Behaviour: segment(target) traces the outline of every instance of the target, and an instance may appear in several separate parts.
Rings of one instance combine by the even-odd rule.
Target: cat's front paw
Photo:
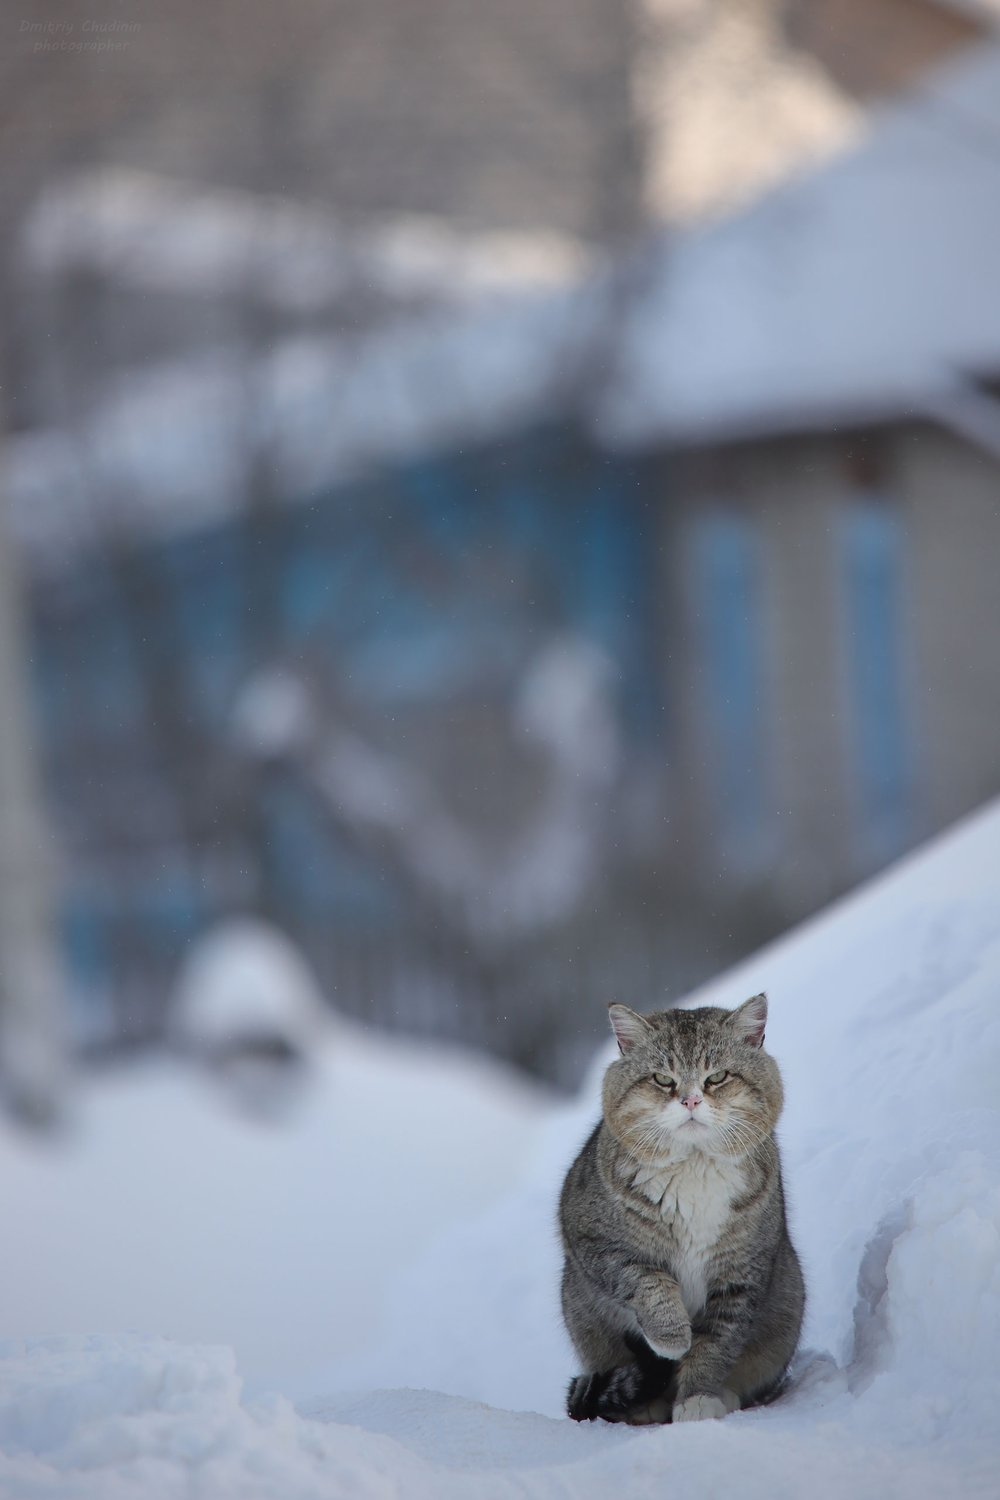
[[[606,1376],[594,1374],[584,1374],[575,1377],[570,1381],[567,1394],[567,1413],[570,1418],[576,1421],[594,1420],[598,1414],[597,1400],[606,1383]]]
[[[722,1418],[726,1413],[725,1404],[717,1397],[705,1395],[694,1395],[676,1403],[673,1408],[671,1420],[675,1423]]]
[[[671,1417],[674,1423],[715,1419],[719,1419],[729,1414],[736,1406],[724,1397],[705,1394],[694,1394],[674,1404]]]
[[[641,1368],[638,1364],[631,1363],[605,1372],[586,1374],[575,1377],[570,1383],[567,1398],[567,1413],[574,1421],[585,1421],[600,1418],[609,1422],[622,1422],[634,1425],[662,1424],[670,1420],[672,1383],[669,1372],[660,1367]]]
[[[686,1319],[682,1322],[678,1321],[671,1322],[651,1320],[641,1323],[643,1337],[654,1353],[662,1359],[678,1360],[691,1348],[692,1332],[690,1323]]]

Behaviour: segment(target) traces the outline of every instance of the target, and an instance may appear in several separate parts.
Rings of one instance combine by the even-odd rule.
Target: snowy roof
[[[712,229],[663,243],[626,325],[619,378],[604,400],[599,421],[605,434],[620,442],[709,440],[940,407],[970,375],[1000,370],[1000,45],[990,43],[940,72],[902,103],[880,113],[866,141],[828,166],[767,196],[751,209]]]

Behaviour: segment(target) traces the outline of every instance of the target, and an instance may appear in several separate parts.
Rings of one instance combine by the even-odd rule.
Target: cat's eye
[[[706,1079],[706,1083],[713,1085],[721,1084],[729,1076],[727,1070],[719,1070],[710,1075]]]
[[[675,1086],[674,1081],[670,1076],[660,1073],[655,1073],[652,1075],[654,1083],[663,1088],[672,1088]]]

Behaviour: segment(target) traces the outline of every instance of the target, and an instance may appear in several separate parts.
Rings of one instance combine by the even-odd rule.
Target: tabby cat
[[[712,1419],[776,1395],[798,1342],[804,1307],[804,1282],[786,1222],[779,1152],[774,1133],[784,1095],[778,1066],[763,1047],[768,1001],[761,993],[731,1012],[715,1007],[641,1015],[617,1003],[608,1009],[621,1054],[607,1069],[603,1086],[603,1116],[568,1172],[561,1197],[560,1220],[565,1257],[561,1296],[565,1320],[584,1371],[568,1387],[568,1415],[577,1420],[600,1418],[635,1423]]]

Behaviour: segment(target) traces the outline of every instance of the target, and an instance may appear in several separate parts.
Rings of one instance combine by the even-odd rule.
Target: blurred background
[[[576,1085],[605,1030],[609,1000],[653,1009],[767,940],[1000,790],[1000,3],[988,0],[318,0],[8,5],[0,54],[0,1090],[24,1121],[53,1120],[76,1074],[173,1048],[245,1077],[296,1063],[320,1009],[391,1032],[464,1043],[563,1088]]]

